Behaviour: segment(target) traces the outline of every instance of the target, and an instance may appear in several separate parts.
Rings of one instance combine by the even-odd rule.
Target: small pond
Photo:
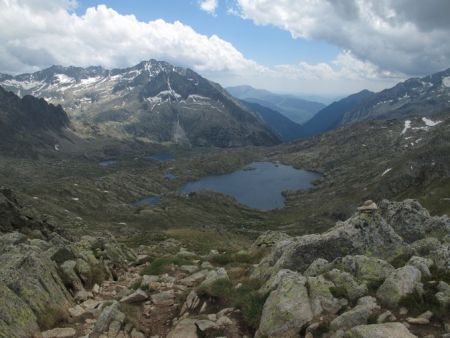
[[[291,166],[266,162],[255,162],[237,171],[229,174],[204,177],[197,181],[187,183],[179,191],[187,193],[202,190],[209,190],[226,194],[232,196],[240,203],[252,208],[263,210],[269,210],[284,207],[285,203],[282,192],[290,190],[294,191],[311,189],[313,182],[322,176],[317,173],[309,171],[296,169]]]

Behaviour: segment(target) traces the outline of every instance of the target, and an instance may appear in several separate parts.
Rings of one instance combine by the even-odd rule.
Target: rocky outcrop
[[[110,269],[128,265],[128,261],[135,257],[132,252],[116,242],[113,238],[82,237],[78,242],[65,238],[62,231],[57,232],[57,227],[25,215],[20,205],[11,191],[2,189],[0,195],[0,292],[2,296],[0,304],[0,331],[6,337],[28,337],[38,332],[52,327],[55,323],[69,319],[70,315],[69,309],[73,308],[76,301],[83,301],[92,296],[90,290],[95,284],[111,277]]]
[[[448,241],[450,231],[448,217],[432,217],[417,201],[407,200],[403,202],[382,201],[378,207],[363,208],[345,222],[338,222],[335,227],[324,233],[290,238],[279,235],[280,241],[273,243],[271,251],[253,270],[252,277],[267,280],[260,289],[261,293],[270,292],[263,309],[258,335],[272,337],[297,337],[302,332],[306,332],[306,337],[370,337],[414,337],[415,325],[430,325],[430,331],[436,331],[432,309],[440,313],[448,310],[450,286],[444,281],[450,270],[450,251]],[[417,304],[428,306],[428,311],[417,317],[407,317],[408,310],[416,311]],[[411,331],[401,323],[384,323],[388,321],[397,321],[397,315],[410,326]],[[401,304],[405,304],[411,308],[399,310]],[[271,233],[270,238],[278,238]]]

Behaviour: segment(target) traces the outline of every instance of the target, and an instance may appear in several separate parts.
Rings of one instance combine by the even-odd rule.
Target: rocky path
[[[42,338],[67,338],[71,337],[98,338],[141,338],[145,337],[160,338],[166,338],[227,337],[236,338],[246,337],[241,327],[239,310],[226,307],[222,308],[208,297],[204,295],[199,295],[196,289],[202,289],[220,279],[228,279],[227,272],[222,268],[215,268],[208,261],[193,259],[192,264],[179,266],[172,264],[166,266],[163,273],[159,275],[146,275],[145,271],[150,263],[136,266],[131,266],[119,274],[116,280],[108,280],[99,285],[95,285],[88,295],[88,299],[81,302],[69,310],[71,316],[69,321],[59,327],[42,333]]]

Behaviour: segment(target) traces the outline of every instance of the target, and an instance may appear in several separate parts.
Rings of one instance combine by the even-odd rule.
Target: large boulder
[[[68,308],[72,307],[73,303],[72,297],[66,288],[59,275],[55,263],[43,252],[37,248],[26,243],[20,243],[22,244],[5,247],[0,255],[0,283],[8,288],[12,291],[31,309],[35,316],[40,327],[45,328],[49,327],[60,320],[64,319],[68,317]]]
[[[418,201],[410,199],[405,200],[400,202],[396,202],[384,200],[380,203],[380,210],[382,215],[386,220],[394,229],[406,242],[411,243],[427,236],[434,236],[438,238],[449,233],[450,231],[450,220],[447,216],[439,217],[431,217],[428,210],[422,207]]]
[[[338,222],[336,226],[323,234],[316,234],[297,237],[279,242],[275,245],[271,252],[254,270],[252,276],[255,278],[263,278],[267,279],[273,273],[283,268],[301,272],[304,272],[312,262],[319,258],[325,259],[329,261],[351,254],[364,254],[369,252],[373,255],[381,257],[385,257],[396,253],[403,244],[403,240],[381,216],[378,212],[369,214],[365,213],[357,213],[356,215],[344,222]]]
[[[356,306],[350,310],[343,313],[331,321],[330,328],[332,331],[336,331],[340,329],[347,330],[353,327],[360,325],[366,324],[370,316],[376,311],[380,309],[376,302],[375,298],[368,296],[358,299],[358,302]]]
[[[0,283],[0,337],[18,338],[27,337],[31,337],[38,333],[39,329],[36,316],[27,303],[20,298],[10,289],[2,283]]]
[[[399,323],[386,323],[384,324],[379,324],[363,325],[357,326],[345,333],[344,338],[401,338],[416,338],[418,337],[409,332],[407,328],[403,324]]]
[[[287,338],[292,337],[297,337],[301,329],[313,319],[313,314],[306,285],[307,279],[299,274],[289,274],[282,279],[275,290],[270,293],[264,305],[259,328],[255,337],[282,337]]]
[[[400,301],[405,297],[421,289],[421,280],[422,274],[416,267],[408,265],[401,268],[396,269],[384,282],[377,291],[377,297],[383,305],[393,308],[397,307]]]
[[[383,282],[395,269],[393,266],[384,260],[373,257],[366,256],[362,255],[357,255],[353,256],[346,256],[334,264],[341,269],[352,274],[358,280],[364,282],[368,284],[373,283],[377,284]]]

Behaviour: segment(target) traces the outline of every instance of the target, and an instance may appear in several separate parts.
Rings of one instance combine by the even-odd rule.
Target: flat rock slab
[[[134,303],[139,303],[145,301],[148,297],[146,292],[140,289],[127,296],[123,297],[120,301],[120,302],[129,304]]]
[[[165,291],[155,294],[151,295],[151,299],[154,304],[157,305],[167,305],[165,306],[173,305],[174,303],[175,294],[174,294],[173,290],[168,290],[170,291]]]
[[[75,329],[71,328],[57,328],[43,332],[42,333],[42,338],[71,338],[75,337],[76,333]]]

